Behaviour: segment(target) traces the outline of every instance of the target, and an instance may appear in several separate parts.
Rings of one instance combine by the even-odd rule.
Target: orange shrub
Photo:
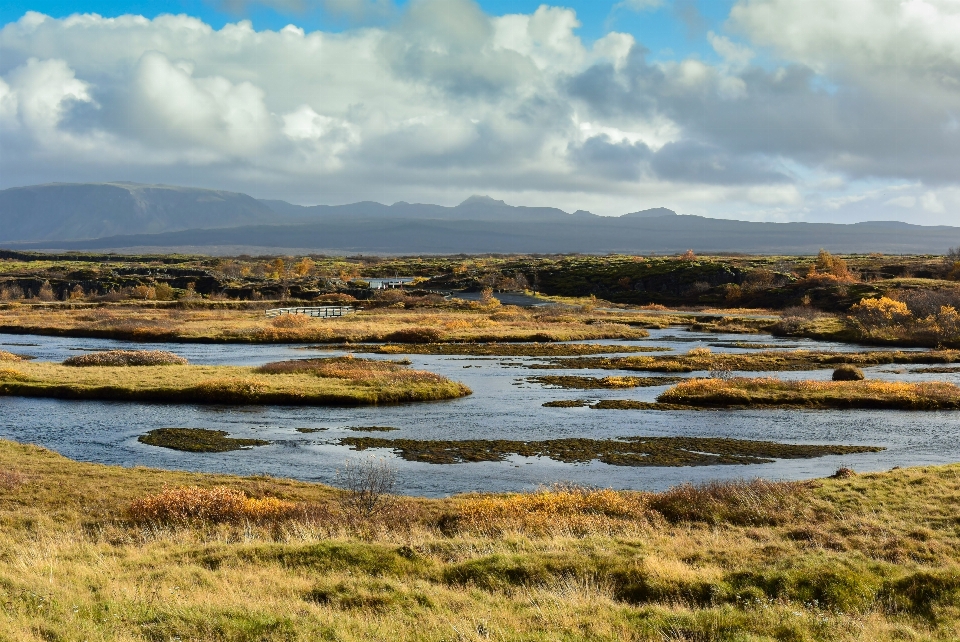
[[[458,505],[457,522],[461,530],[485,534],[500,534],[504,532],[524,532],[534,534],[561,533],[571,534],[612,533],[645,522],[648,495],[640,493],[557,485],[532,492],[495,496],[477,496],[464,498]]]
[[[240,523],[245,522],[274,523],[291,519],[301,515],[302,511],[294,503],[274,498],[250,498],[243,491],[222,487],[207,488],[193,487],[179,487],[148,496],[135,501],[127,508],[127,515],[132,521],[141,523],[178,524],[214,523]]]

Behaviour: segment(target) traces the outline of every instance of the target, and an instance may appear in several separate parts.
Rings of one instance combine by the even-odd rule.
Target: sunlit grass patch
[[[64,361],[62,365],[81,367],[104,366],[148,366],[171,365],[185,365],[189,362],[184,358],[171,352],[156,350],[149,351],[143,350],[113,350],[109,351],[102,351],[71,357]]]
[[[181,487],[166,490],[134,501],[127,507],[126,514],[132,522],[148,524],[234,523],[246,521],[258,523],[285,521],[303,514],[295,503],[274,498],[250,498],[242,491],[225,487],[204,488],[198,487]]]
[[[960,409],[960,387],[947,382],[826,381],[785,381],[773,378],[741,378],[723,379],[712,378],[686,380],[656,397],[658,402],[692,406],[729,407],[737,406],[833,407],[838,408],[878,408],[916,410]]]

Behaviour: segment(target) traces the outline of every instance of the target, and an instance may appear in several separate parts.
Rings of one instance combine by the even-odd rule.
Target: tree
[[[305,257],[294,266],[294,270],[299,277],[304,277],[309,275],[313,270],[315,266],[315,262],[308,257]]]
[[[285,263],[282,258],[277,257],[270,264],[270,269],[274,279],[283,280],[286,276],[286,267]]]

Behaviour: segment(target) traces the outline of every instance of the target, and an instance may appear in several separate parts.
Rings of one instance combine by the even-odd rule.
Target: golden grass
[[[589,356],[551,360],[549,364],[538,364],[530,367],[543,369],[590,368],[661,372],[686,372],[719,370],[736,371],[790,371],[834,368],[842,364],[861,366],[888,364],[952,363],[960,361],[960,350],[842,352],[798,350],[773,350],[744,353],[714,353],[708,347],[693,348],[684,355],[609,357],[593,357]]]
[[[236,366],[169,365],[132,368],[121,366],[105,366],[94,368],[79,368],[46,362],[20,362],[15,372],[0,376],[0,394],[73,399],[101,399],[170,402],[240,404],[343,405],[390,403],[447,399],[470,394],[470,390],[461,384],[428,372],[409,369],[394,363],[386,364],[363,359],[312,360],[321,363],[320,370],[266,374],[259,368]]]
[[[272,320],[265,317],[262,310],[191,308],[183,309],[124,304],[77,310],[23,305],[0,310],[0,332],[117,338],[141,341],[249,342],[304,342],[327,343],[373,341],[423,342],[428,341],[456,342],[533,341],[548,342],[616,338],[637,339],[647,337],[644,317],[607,314],[603,311],[556,313],[552,311],[500,313],[484,309],[414,310],[383,308],[365,310],[339,318],[313,319],[285,315]]]
[[[917,468],[791,485],[750,482],[686,488],[660,494],[557,488],[528,493],[429,500],[397,497],[401,512],[388,515],[361,539],[339,515],[335,491],[328,487],[272,478],[246,478],[75,463],[41,448],[0,441],[0,469],[21,476],[16,485],[0,487],[0,601],[0,631],[11,640],[229,640],[233,641],[382,640],[757,640],[954,640],[960,638],[960,536],[956,528],[960,498],[960,466]],[[257,519],[198,516],[215,496],[214,511],[254,499],[312,508],[304,517]],[[131,506],[147,500],[186,511],[187,518],[131,520]]]
[[[19,355],[5,351],[0,350],[0,362],[18,362],[23,360],[23,356]]]
[[[133,522],[151,524],[169,524],[188,525],[192,523],[276,523],[303,516],[302,512],[295,503],[273,497],[257,498],[248,497],[244,491],[220,486],[209,488],[186,486],[170,489],[135,500],[126,508],[126,516]]]
[[[950,383],[938,382],[830,381],[785,381],[774,378],[743,378],[721,379],[691,379],[680,383],[656,397],[658,402],[681,405],[722,407],[733,406],[829,407],[836,408],[877,408],[919,410],[960,409],[960,387]]]
[[[151,351],[141,350],[113,350],[109,351],[103,351],[71,357],[64,361],[63,365],[80,367],[103,366],[145,366],[168,365],[185,365],[189,362],[184,358],[170,352],[155,350]]]

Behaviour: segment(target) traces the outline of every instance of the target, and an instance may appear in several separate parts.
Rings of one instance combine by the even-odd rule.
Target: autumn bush
[[[285,329],[298,329],[306,327],[310,324],[310,318],[304,315],[294,314],[285,314],[276,317],[271,321],[271,325],[276,328]]]
[[[302,510],[294,503],[270,497],[260,498],[250,498],[242,491],[220,486],[215,488],[185,487],[166,489],[159,493],[136,500],[127,507],[126,515],[131,521],[144,524],[194,525],[200,523],[234,523],[251,522],[261,524],[276,523],[296,518],[302,514]]]
[[[551,534],[566,534],[581,535],[618,532],[647,523],[648,494],[589,488],[572,485],[557,485],[539,489],[533,492],[502,495],[481,495],[464,497],[457,506],[456,525],[459,530],[486,535],[499,535],[504,533]]]
[[[952,299],[943,296],[925,295],[913,295],[905,298],[911,303],[884,296],[879,298],[865,298],[851,307],[848,318],[861,336],[869,339],[894,340],[925,345],[952,345],[960,343],[960,313],[952,304],[936,305]]]
[[[801,507],[803,498],[808,494],[809,485],[801,482],[781,482],[758,479],[748,480],[713,481],[697,485],[687,483],[651,496],[649,508],[656,511],[671,523],[696,522],[750,526],[782,524],[793,518]]]

